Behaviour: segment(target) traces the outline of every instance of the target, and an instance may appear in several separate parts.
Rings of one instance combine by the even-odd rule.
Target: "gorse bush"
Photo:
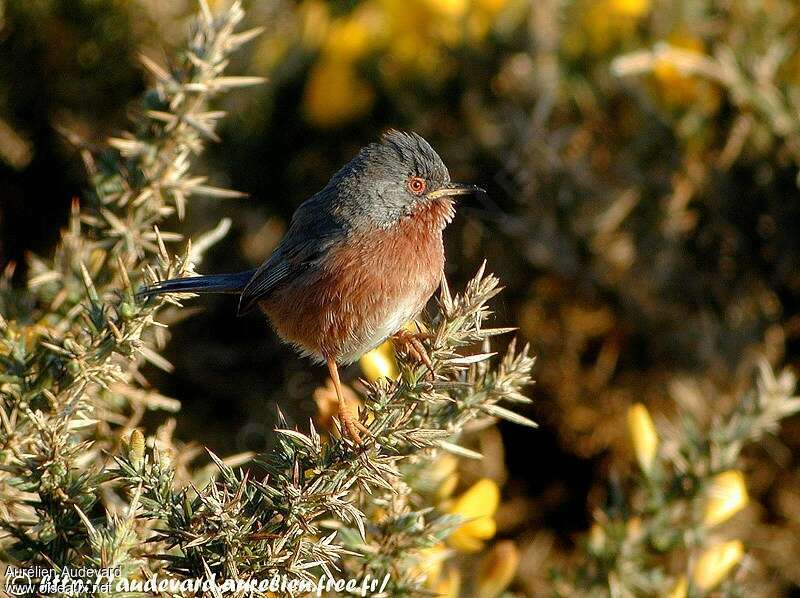
[[[220,588],[172,594],[229,594],[225,581],[351,579],[374,581],[369,591],[383,596],[642,595],[764,594],[792,580],[792,563],[764,548],[764,538],[780,538],[779,547],[800,545],[791,526],[772,531],[759,522],[755,495],[766,486],[752,442],[769,445],[777,463],[791,462],[769,435],[800,408],[791,371],[775,373],[764,359],[753,376],[753,344],[776,364],[787,350],[781,302],[790,305],[796,241],[784,232],[796,213],[779,206],[781,174],[797,165],[796,93],[787,35],[796,13],[765,22],[761,9],[743,7],[711,29],[653,17],[648,1],[541,2],[532,13],[520,2],[364,2],[342,11],[314,1],[280,14],[296,28],[238,31],[246,15],[238,2],[214,15],[203,0],[187,41],[167,61],[141,58],[152,85],[137,104],[133,131],[113,137],[102,151],[78,144],[89,180],[51,257],[30,256],[22,285],[9,265],[0,283],[0,551],[5,562],[60,571],[77,566],[118,568],[127,580],[214,580]],[[500,168],[494,182],[511,197],[481,207],[502,239],[493,245],[480,222],[462,232],[464,253],[486,249],[511,277],[514,292],[526,298],[519,310],[519,327],[543,349],[537,374],[559,438],[576,454],[595,455],[614,443],[625,423],[637,468],[606,472],[593,499],[592,525],[573,548],[554,545],[544,533],[512,535],[523,501],[502,504],[503,451],[493,426],[499,419],[530,428],[531,349],[511,341],[498,356],[501,337],[513,329],[487,327],[501,283],[483,267],[456,293],[444,281],[433,308],[419,319],[434,373],[385,344],[360,360],[364,378],[344,388],[365,413],[371,436],[359,451],[340,434],[331,386],[316,388],[317,418],[306,424],[279,412],[270,450],[221,457],[174,436],[181,402],[158,393],[144,376],[155,367],[169,372],[166,325],[184,296],[144,300],[136,294],[143,284],[191,273],[231,226],[227,218],[190,241],[164,228],[184,218],[192,201],[243,197],[195,172],[207,144],[220,142],[221,103],[229,92],[263,83],[259,77],[229,75],[237,50],[253,40],[257,59],[279,78],[306,67],[298,108],[311,128],[336,129],[363,117],[396,91],[402,117],[424,130],[440,114],[444,131],[453,121],[432,98],[429,112],[409,109],[401,82],[410,77],[434,95],[461,84],[469,139],[448,141],[455,155],[480,155]],[[725,190],[743,181],[744,158],[757,160],[764,177],[747,183],[767,201],[756,242]],[[674,414],[654,419],[640,401],[663,402],[674,398]],[[761,63],[750,59],[773,37],[774,48]],[[527,453],[533,476],[546,455]],[[229,133],[244,146],[250,126]],[[229,595],[267,595],[267,590],[239,589]],[[305,63],[286,39],[299,38]]]
[[[223,19],[215,20],[205,12],[190,38],[190,45],[171,73],[146,60],[158,83],[145,97],[138,131],[111,142],[118,150],[95,156],[85,152],[85,160],[93,185],[82,202],[74,201],[69,227],[52,260],[31,259],[27,289],[13,289],[6,278],[3,295],[3,413],[9,425],[4,428],[5,525],[16,541],[9,551],[18,557],[63,565],[89,557],[89,531],[81,520],[101,509],[101,484],[108,481],[107,454],[118,450],[120,435],[131,432],[147,409],[176,409],[176,403],[142,387],[137,367],[145,359],[164,365],[148,341],[158,305],[142,305],[136,298],[133,277],[146,272],[163,275],[185,271],[186,259],[172,264],[163,243],[178,236],[159,233],[156,224],[173,213],[182,214],[188,197],[198,194],[229,196],[230,192],[204,185],[202,178],[187,176],[192,156],[202,151],[205,138],[214,138],[213,124],[222,114],[206,110],[207,99],[220,91],[254,82],[248,79],[222,77],[227,54],[253,37],[253,33],[232,33],[242,14],[237,6]]]
[[[695,388],[687,387],[678,391],[682,417],[679,421],[663,423],[661,438],[646,408],[640,404],[632,405],[627,416],[630,437],[641,473],[610,491],[607,504],[595,514],[595,522],[585,542],[585,556],[573,572],[562,571],[554,577],[557,595],[665,595],[680,597],[705,594],[725,582],[722,590],[725,595],[744,595],[757,590],[742,575],[737,579],[726,577],[744,558],[744,545],[739,538],[730,538],[731,528],[720,530],[720,526],[748,505],[747,479],[739,469],[742,449],[749,442],[760,440],[765,434],[776,431],[780,420],[800,410],[800,397],[793,396],[797,381],[789,371],[776,378],[767,364],[762,363],[757,389],[743,397],[730,411],[713,415],[706,410],[703,397]]]
[[[74,204],[70,225],[52,260],[33,259],[26,289],[13,289],[6,279],[3,295],[3,519],[5,552],[14,562],[61,568],[73,566],[120,567],[127,577],[144,577],[162,571],[181,578],[260,579],[281,571],[303,580],[343,572],[385,578],[383,590],[392,595],[415,594],[428,577],[417,567],[420,551],[437,545],[460,524],[459,518],[430,507],[415,488],[414,479],[443,452],[478,457],[457,442],[466,425],[502,418],[532,426],[532,422],[497,403],[528,401],[522,392],[530,382],[531,359],[526,348],[518,354],[513,343],[497,364],[488,339],[509,330],[485,328],[489,301],[498,291],[498,280],[480,271],[461,294],[452,295],[444,285],[435,317],[425,322],[434,374],[403,361],[401,377],[368,384],[362,400],[371,417],[369,448],[359,454],[331,428],[324,439],[312,424],[308,433],[280,428],[278,449],[254,461],[248,470],[235,469],[212,454],[217,472],[187,470],[187,455],[162,432],[147,440],[137,428],[146,409],[178,409],[176,403],[143,386],[138,367],[144,360],[168,368],[157,352],[157,311],[172,299],[145,302],[136,295],[137,279],[150,281],[189,272],[209,240],[188,247],[182,258],[172,258],[165,246],[181,236],[159,231],[158,224],[172,214],[182,217],[187,201],[196,196],[233,197],[237,193],[207,185],[204,178],[190,174],[191,162],[209,140],[216,140],[215,123],[224,113],[208,109],[208,102],[215,94],[260,82],[255,78],[223,75],[229,55],[259,31],[234,32],[244,13],[237,4],[217,18],[202,4],[203,10],[177,63],[165,67],[143,58],[157,85],[145,94],[137,131],[111,140],[113,150],[101,155],[84,155],[94,185],[84,202]],[[457,351],[475,346],[480,349],[465,356]]]

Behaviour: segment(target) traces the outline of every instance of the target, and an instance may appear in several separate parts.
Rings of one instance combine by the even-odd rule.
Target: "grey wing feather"
[[[286,235],[272,254],[256,271],[243,290],[240,299],[238,313],[243,314],[253,309],[258,302],[266,298],[283,284],[294,278],[323,259],[329,250],[344,238],[346,231],[344,224],[330,212],[327,197],[320,193],[300,205],[295,213]]]

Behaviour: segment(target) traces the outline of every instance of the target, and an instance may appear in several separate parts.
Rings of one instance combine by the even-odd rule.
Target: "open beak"
[[[431,200],[441,197],[450,197],[467,194],[474,195],[485,193],[485,190],[477,186],[458,183],[449,183],[446,186],[426,194],[427,199]]]

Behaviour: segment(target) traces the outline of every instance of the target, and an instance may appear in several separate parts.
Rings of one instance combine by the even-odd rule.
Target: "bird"
[[[360,432],[370,434],[344,401],[338,368],[352,363],[390,337],[404,343],[429,366],[430,362],[418,337],[409,334],[403,326],[421,312],[442,281],[445,259],[443,231],[455,216],[455,202],[461,195],[483,193],[478,186],[453,182],[441,157],[421,135],[392,129],[361,149],[358,154],[332,176],[324,188],[299,205],[282,240],[259,268],[243,272],[194,276],[165,280],[143,288],[143,297],[167,293],[225,293],[239,295],[238,315],[260,308],[279,337],[304,356],[328,367],[339,405],[339,418],[346,436],[358,446],[362,443]]]

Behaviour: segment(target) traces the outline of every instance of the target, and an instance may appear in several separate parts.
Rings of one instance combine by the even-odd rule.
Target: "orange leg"
[[[424,364],[428,369],[431,376],[435,375],[432,362],[425,348],[420,339],[421,333],[414,334],[405,329],[401,329],[393,335],[392,340],[397,348],[404,348],[413,359],[420,363]]]
[[[349,410],[343,395],[337,365],[334,359],[327,359],[327,363],[330,375],[333,381],[339,405],[339,417],[346,434],[357,446],[362,444],[359,430],[369,435],[369,430],[362,424],[358,421],[357,412],[355,419]]]

